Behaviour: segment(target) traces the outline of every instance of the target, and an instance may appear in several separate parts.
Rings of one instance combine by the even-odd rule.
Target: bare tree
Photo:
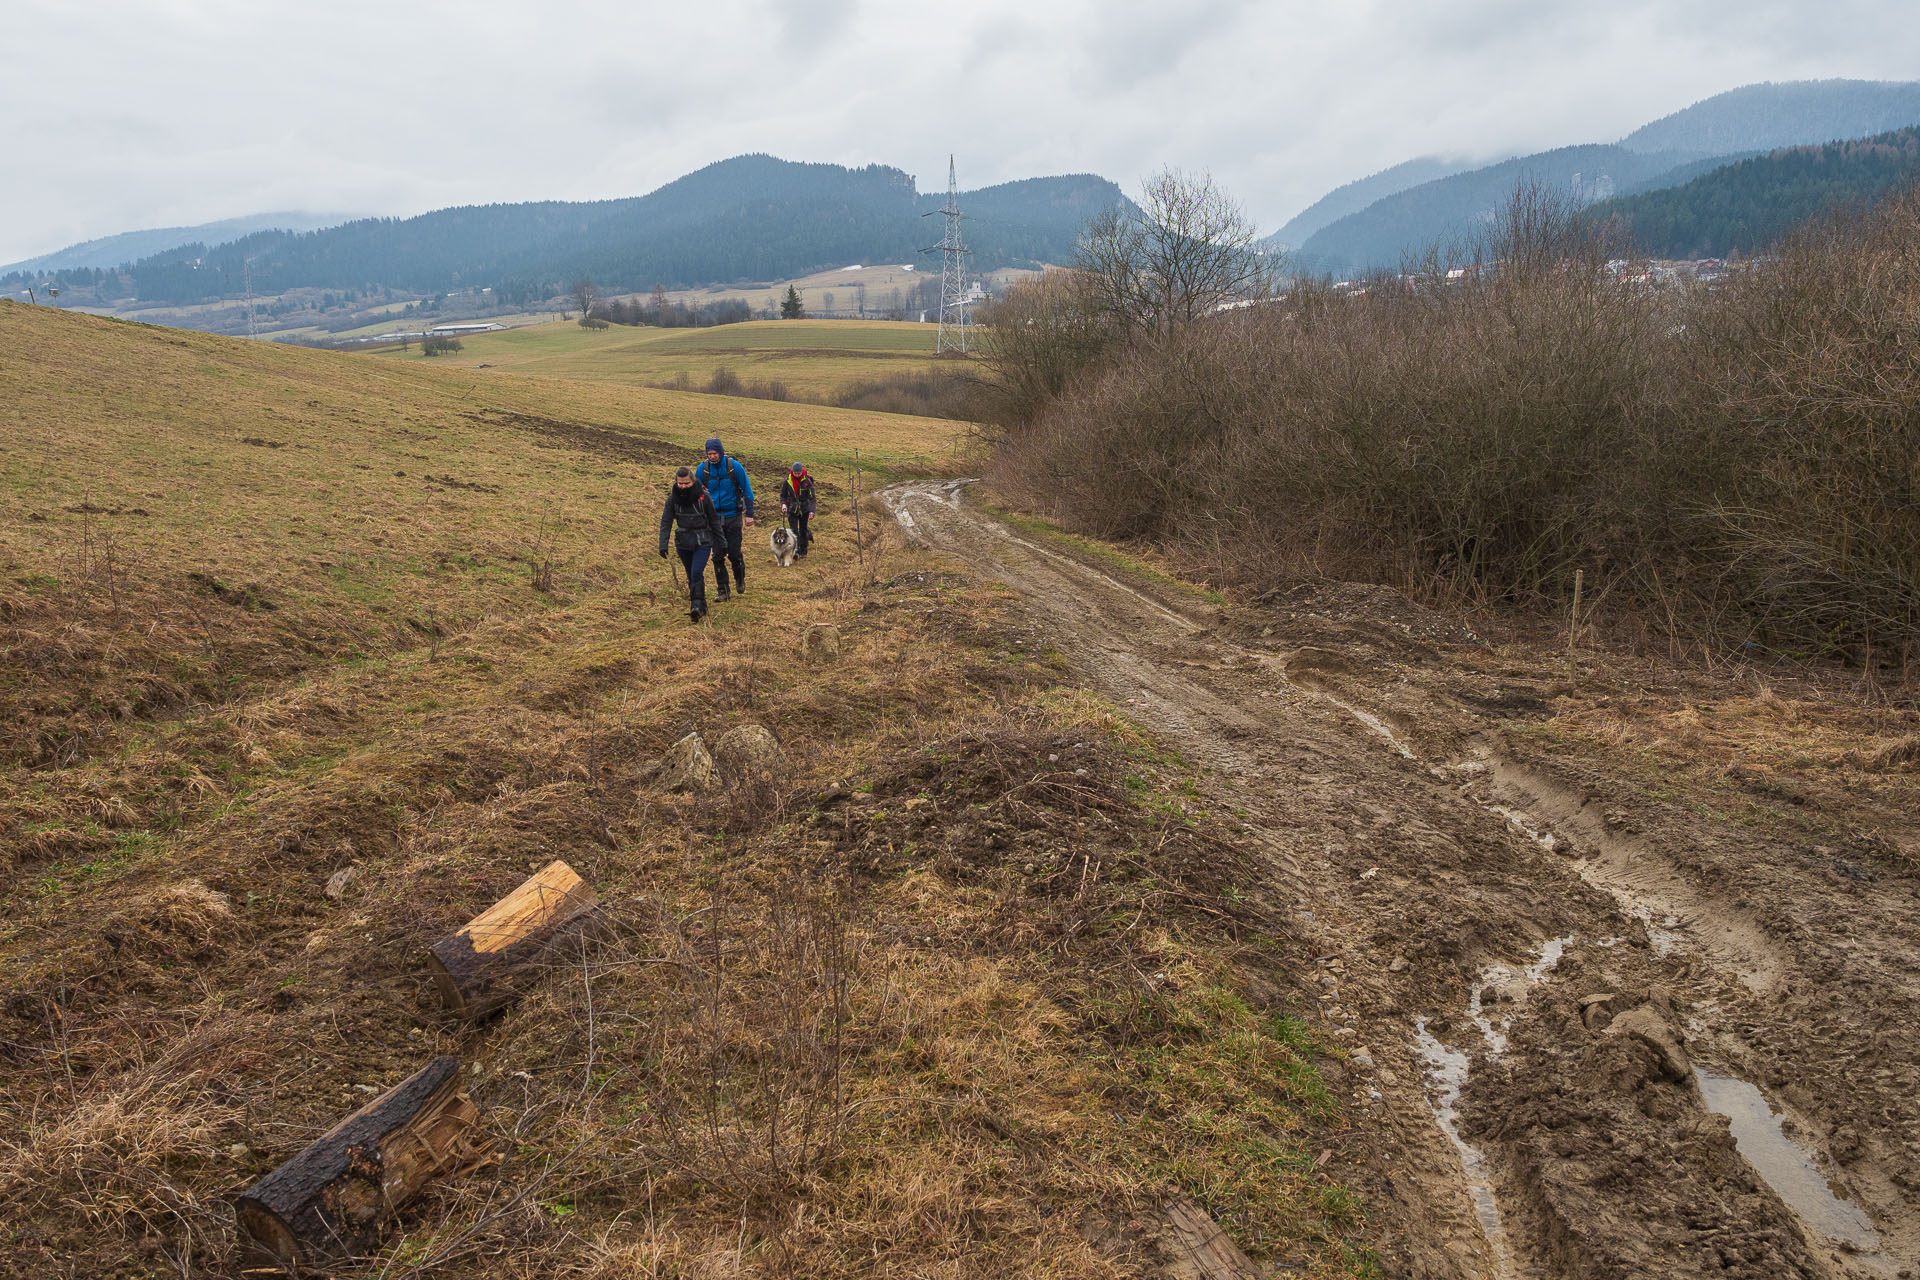
[[[1266,295],[1271,287],[1271,261],[1255,247],[1256,228],[1240,206],[1205,174],[1191,175],[1170,167],[1145,180],[1139,207],[1107,210],[1090,223],[1078,251],[1076,264],[1094,283],[1100,306],[1126,327],[1164,335],[1234,299]]]
[[[593,283],[587,279],[582,279],[575,282],[571,291],[572,297],[581,314],[583,320],[588,317],[599,296]]]

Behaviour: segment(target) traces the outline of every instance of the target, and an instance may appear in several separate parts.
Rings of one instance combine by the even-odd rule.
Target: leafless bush
[[[1120,343],[1123,333],[1099,304],[1090,279],[1082,273],[1062,271],[1016,285],[980,311],[980,355],[985,374],[977,420],[987,427],[991,438],[1000,439],[1027,426]]]
[[[978,416],[976,405],[978,381],[966,375],[942,369],[894,374],[883,378],[857,381],[841,388],[830,397],[836,406],[852,409],[964,420],[971,420]]]
[[[840,893],[792,879],[767,892],[762,913],[735,917],[721,899],[696,919],[673,927],[668,939],[677,981],[671,1016],[662,1015],[644,1063],[646,1111],[635,1131],[649,1159],[711,1186],[725,1188],[746,1203],[799,1193],[839,1149],[846,1106],[842,1074],[850,985],[856,978],[857,958],[849,933],[846,903]]]
[[[1907,668],[1920,660],[1920,368],[1920,187],[1890,197],[1869,213],[1850,212],[1804,226],[1694,318],[1699,342],[1734,431],[1731,443],[1752,457],[1733,484],[1705,502],[1734,590],[1747,599],[1771,639],[1809,649],[1895,656]]]
[[[1132,342],[1048,393],[1030,429],[999,437],[995,476],[1030,506],[1102,536],[1151,539],[1200,557],[1218,578],[1264,589],[1293,574],[1323,574],[1389,583],[1432,595],[1564,608],[1577,569],[1597,598],[1639,602],[1664,627],[1714,631],[1722,643],[1914,660],[1920,605],[1920,305],[1920,195],[1887,201],[1870,217],[1812,227],[1737,279],[1714,288],[1648,290],[1607,269],[1610,246],[1544,193],[1520,191],[1505,211],[1479,268],[1452,280],[1439,270],[1377,278],[1349,291],[1302,283],[1280,302],[1209,316],[1152,342]]]
[[[712,373],[705,384],[696,384],[685,371],[678,372],[667,380],[649,384],[655,388],[785,402],[795,399],[787,385],[779,380],[765,379],[743,380],[731,367],[721,366]]]

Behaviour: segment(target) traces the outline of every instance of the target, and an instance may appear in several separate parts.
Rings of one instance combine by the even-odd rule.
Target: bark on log
[[[434,943],[429,950],[430,968],[446,1008],[461,1019],[478,1020],[509,1002],[516,995],[512,977],[542,956],[564,928],[598,904],[593,890],[563,861],[554,861],[458,931]]]
[[[443,1054],[400,1084],[352,1114],[243,1193],[236,1202],[236,1218],[247,1263],[295,1272],[300,1266],[339,1260],[363,1253],[376,1244],[393,1212],[435,1176],[479,1156],[487,1144],[470,1130],[480,1111],[460,1090],[459,1061]]]
[[[1168,1274],[1200,1280],[1257,1280],[1261,1273],[1251,1260],[1205,1211],[1192,1201],[1181,1198],[1168,1203],[1163,1211],[1170,1230],[1170,1264]]]

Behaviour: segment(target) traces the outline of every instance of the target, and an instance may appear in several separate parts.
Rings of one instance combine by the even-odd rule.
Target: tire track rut
[[[1817,1205],[1789,1207],[1705,1105],[1695,1073],[1710,1081],[1767,1035],[1792,1036],[1768,1014],[1778,992],[1806,982],[1801,963],[1757,918],[1645,843],[1609,830],[1581,794],[1506,758],[1469,718],[1435,712],[1440,703],[1403,664],[1371,664],[1359,631],[1353,654],[1325,645],[1237,644],[1222,613],[1145,593],[1066,552],[1023,537],[964,501],[965,480],[894,485],[879,495],[910,534],[1014,588],[1076,673],[1209,770],[1265,855],[1267,899],[1291,903],[1327,960],[1317,976],[1325,1034],[1347,1053],[1360,1141],[1341,1174],[1367,1193],[1389,1273],[1447,1278],[1668,1275],[1855,1277],[1910,1274],[1920,1244],[1900,1206],[1913,1161],[1856,1161],[1848,1181],[1873,1227],[1850,1243],[1824,1234]],[[1868,1145],[1883,1156],[1913,1125],[1904,1112]],[[1798,1117],[1814,1136],[1831,1127]]]

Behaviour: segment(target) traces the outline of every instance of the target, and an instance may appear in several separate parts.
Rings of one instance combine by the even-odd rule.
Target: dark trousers
[[[787,518],[796,538],[796,557],[804,557],[807,553],[811,540],[809,515],[799,512],[792,512]]]
[[[703,613],[706,609],[705,571],[713,550],[711,546],[701,546],[691,550],[679,550],[679,556],[685,569],[690,593],[690,611]]]
[[[715,579],[720,592],[729,591],[728,564],[732,567],[734,581],[743,589],[745,581],[745,564],[742,547],[743,543],[743,525],[741,515],[722,517],[721,541],[725,544],[715,548],[714,563]]]

